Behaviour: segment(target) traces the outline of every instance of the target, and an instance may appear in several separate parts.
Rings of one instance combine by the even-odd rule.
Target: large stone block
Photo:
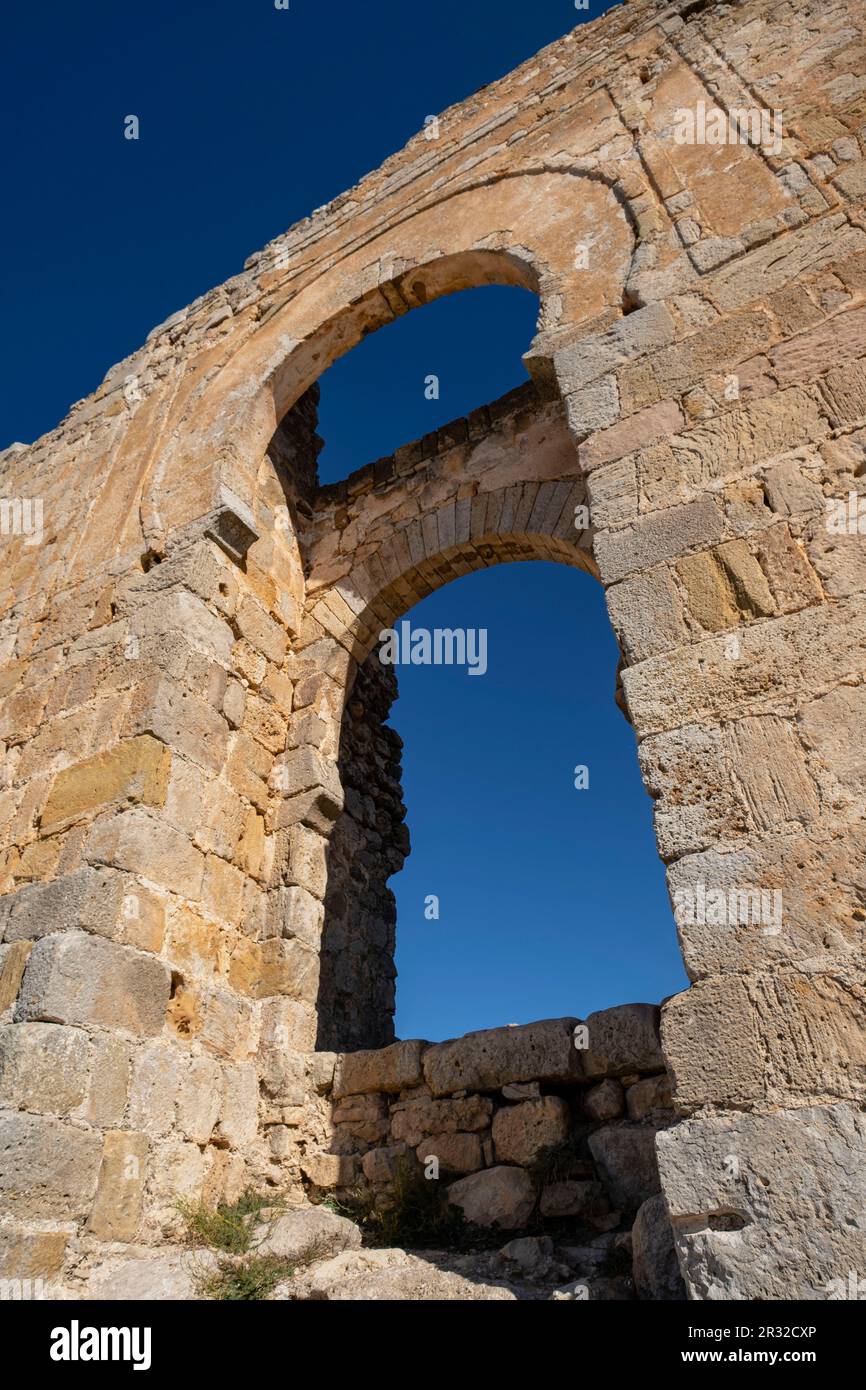
[[[396,1093],[420,1083],[422,1079],[421,1060],[426,1044],[419,1040],[398,1042],[382,1049],[362,1051],[341,1055],[338,1059],[335,1072],[333,1091],[334,1100],[349,1095],[373,1092]]]
[[[138,1048],[133,1063],[128,1115],[130,1125],[154,1139],[169,1134],[175,1124],[175,1110],[181,1088],[186,1079],[190,1063],[189,1053],[185,1047],[155,1039]]]
[[[15,1003],[31,948],[30,941],[16,941],[0,947],[0,1014],[4,1013]]]
[[[163,963],[122,946],[75,932],[49,937],[37,942],[30,955],[15,1014],[16,1022],[52,1022],[121,1030],[144,1037],[161,1031],[170,995],[170,973]]]
[[[124,802],[161,806],[165,801],[171,764],[171,755],[168,749],[148,733],[121,743],[106,751],[63,770],[55,779],[41,818],[43,828],[73,821],[117,803]]]
[[[496,1091],[511,1082],[532,1081],[567,1081],[579,1078],[581,1064],[574,1040],[574,1030],[578,1020],[565,1018],[469,1034],[462,1038],[429,1047],[424,1056],[424,1079],[435,1097],[463,1090]]]
[[[431,1159],[435,1159],[443,1172],[467,1174],[483,1168],[484,1160],[481,1140],[478,1134],[456,1132],[448,1134],[442,1134],[425,1139],[416,1148],[416,1156],[420,1164],[427,1165]]]
[[[806,974],[790,966],[747,976],[731,975],[700,981],[665,1005],[662,1029],[665,1052],[674,1083],[674,1100],[680,1109],[693,1110],[703,1106],[783,1105],[817,1096],[831,1096],[859,1101],[866,1095],[866,1017],[861,964]]]
[[[187,757],[207,771],[218,774],[225,761],[228,748],[228,723],[209,701],[198,697],[179,681],[162,674],[149,676],[136,691],[122,730],[125,736],[151,733],[174,752]]]
[[[87,1215],[95,1193],[102,1154],[102,1135],[94,1130],[76,1127],[51,1117],[0,1111],[0,1207],[18,1216],[46,1219],[76,1220]]]
[[[60,1271],[69,1239],[74,1230],[74,1225],[60,1226],[58,1222],[52,1229],[43,1225],[21,1225],[4,1222],[0,1226],[0,1278],[7,1279],[51,1281]]]
[[[543,1152],[564,1143],[570,1132],[570,1112],[566,1101],[557,1096],[547,1096],[500,1108],[493,1118],[492,1135],[497,1163],[531,1166]]]
[[[862,951],[862,926],[858,915],[866,882],[866,825],[851,826],[844,838],[807,826],[807,834],[787,827],[765,835],[752,835],[729,848],[685,856],[668,869],[668,884],[687,970],[694,979],[725,972],[763,971],[778,965],[800,961],[809,969],[819,966],[830,968],[840,962],[853,963]]]
[[[205,867],[205,855],[192,844],[187,835],[139,808],[95,821],[88,837],[85,853],[90,863],[114,866],[137,873],[179,895],[195,900],[201,896]]]
[[[16,1023],[0,1028],[0,1106],[60,1116],[68,1114],[82,1104],[87,1093],[91,1062],[91,1050],[89,1036],[80,1029],[40,1023]]]
[[[663,1070],[665,1065],[659,1035],[659,1007],[651,1004],[629,1004],[597,1012],[588,1016],[585,1023],[588,1046],[580,1054],[584,1079],[595,1080],[605,1077],[618,1077],[635,1073],[649,1073]]]
[[[106,937],[116,936],[124,926],[128,899],[134,888],[133,880],[115,870],[86,867],[47,883],[36,883],[20,889],[10,900],[6,937],[8,941],[31,940],[60,931],[79,930]]]
[[[128,1242],[135,1240],[140,1224],[145,1181],[148,1143],[145,1135],[131,1131],[113,1131],[105,1135],[103,1153],[96,1198],[87,1226],[94,1236],[105,1241]]]
[[[704,548],[722,540],[725,528],[724,518],[716,502],[708,497],[650,515],[621,530],[602,533],[596,537],[595,554],[603,581],[607,586],[641,571],[648,570],[663,561],[673,559],[691,549]]]
[[[657,1144],[662,1183],[689,1297],[701,1300],[819,1301],[848,1297],[849,1274],[866,1269],[866,1116],[858,1109],[841,1103],[779,1111],[771,1114],[736,1113],[692,1118],[659,1135]]]
[[[394,1104],[391,1110],[391,1133],[393,1138],[415,1147],[427,1136],[465,1131],[474,1132],[484,1130],[489,1126],[493,1108],[492,1101],[486,1097],[472,1096],[451,1100],[435,1100],[423,1095],[416,1100],[412,1099]]]

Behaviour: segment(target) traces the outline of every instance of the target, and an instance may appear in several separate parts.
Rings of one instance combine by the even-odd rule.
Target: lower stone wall
[[[620,1277],[606,1280],[606,1297],[684,1298],[658,1172],[655,1136],[675,1122],[670,1085],[659,1042],[659,1008],[637,1003],[592,1014],[585,1022],[566,1018],[469,1034],[461,1039],[433,1045],[418,1040],[399,1042],[383,1049],[339,1055],[322,1099],[330,1110],[325,1144],[301,1164],[311,1198],[318,1201],[328,1192],[345,1201],[383,1210],[396,1202],[395,1191],[409,1177],[443,1184],[447,1206],[458,1208],[481,1242],[489,1244],[493,1232],[540,1239],[511,1243],[533,1267],[553,1261],[561,1280],[565,1264],[575,1280],[618,1269]]]

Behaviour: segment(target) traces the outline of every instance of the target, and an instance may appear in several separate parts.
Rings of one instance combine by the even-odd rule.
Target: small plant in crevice
[[[233,1203],[221,1202],[211,1207],[203,1202],[178,1201],[177,1206],[186,1224],[186,1238],[189,1245],[215,1252],[217,1259],[201,1259],[192,1272],[196,1293],[203,1299],[219,1301],[266,1301],[278,1285],[292,1278],[298,1270],[326,1256],[331,1249],[323,1237],[315,1237],[289,1258],[262,1248],[273,1223],[285,1208],[285,1203],[271,1194],[263,1195],[248,1187]]]
[[[587,1130],[576,1130],[570,1137],[557,1144],[542,1149],[527,1169],[537,1187],[574,1179],[583,1180],[594,1176],[595,1172],[586,1140]]]
[[[201,1298],[217,1301],[263,1301],[268,1299],[278,1285],[295,1275],[297,1266],[276,1255],[262,1255],[250,1254],[238,1259],[224,1258],[218,1261],[215,1269],[201,1271],[194,1277],[196,1290]]]
[[[422,1171],[411,1159],[404,1157],[397,1160],[388,1192],[376,1195],[371,1189],[358,1189],[339,1203],[329,1201],[330,1209],[354,1221],[361,1229],[364,1246],[377,1248],[399,1247],[405,1249],[465,1249],[474,1243],[474,1228],[468,1228],[461,1210],[448,1204],[442,1183],[425,1178]]]
[[[271,1195],[265,1196],[248,1187],[233,1203],[221,1202],[212,1207],[201,1201],[194,1203],[182,1200],[177,1203],[177,1209],[185,1222],[187,1242],[194,1245],[201,1245],[233,1255],[247,1254],[253,1246],[255,1229],[262,1223],[264,1212],[278,1214],[282,1204]]]

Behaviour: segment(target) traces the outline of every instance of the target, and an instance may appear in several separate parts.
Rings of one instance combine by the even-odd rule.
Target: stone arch
[[[346,481],[319,489],[299,540],[305,559],[307,602],[295,667],[303,693],[289,726],[287,753],[277,761],[275,777],[284,795],[278,822],[286,835],[287,911],[298,912],[313,855],[320,865],[319,902],[328,898],[333,831],[347,805],[339,767],[345,716],[358,676],[384,628],[390,628],[425,596],[464,574],[501,563],[544,559],[580,568],[598,578],[585,508],[586,490],[561,401],[530,383],[487,408],[440,431],[435,438],[400,450],[394,458],[360,470]],[[388,1039],[374,1032],[338,1035],[330,1029],[331,982],[323,941],[318,958],[322,975],[316,1013],[320,1046],[378,1046]],[[380,987],[362,961],[357,972],[369,987],[358,985],[360,1017],[368,1020],[376,1011],[370,1000]],[[325,909],[306,904],[323,922]],[[388,970],[387,950],[379,965]]]
[[[258,277],[260,292],[235,330],[222,361],[210,362],[177,401],[178,420],[162,432],[165,445],[146,479],[141,509],[146,541],[158,553],[165,551],[168,536],[221,509],[247,548],[272,519],[260,514],[257,474],[273,435],[286,414],[326,369],[365,337],[412,308],[458,290],[491,283],[521,285],[540,294],[539,332],[526,360],[538,381],[553,381],[551,358],[563,335],[572,341],[576,325],[603,327],[619,319],[635,253],[635,217],[621,189],[597,173],[545,168],[498,174],[493,170],[469,186],[449,191],[385,226],[359,233],[350,248],[329,254],[327,237],[318,263],[287,274],[277,251]],[[540,204],[546,209],[542,224],[537,217]]]

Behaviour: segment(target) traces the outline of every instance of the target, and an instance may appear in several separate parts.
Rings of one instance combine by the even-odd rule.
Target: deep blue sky
[[[268,0],[154,0],[139,7],[94,0],[82,7],[51,1],[7,8],[3,18],[0,94],[4,201],[0,303],[7,349],[0,384],[0,447],[47,431],[161,320],[235,273],[250,253],[369,172],[443,109],[507,72],[585,17],[570,0],[438,0],[432,7],[400,0],[293,0],[287,13]],[[685,983],[630,730],[612,701],[616,652],[598,586],[581,574],[551,564],[498,567],[448,587],[411,614],[414,624],[487,627],[492,669],[482,680],[453,669],[404,669],[393,721],[406,739],[406,792],[414,850],[395,884],[399,903],[398,1030],[432,1037],[671,993]],[[483,289],[426,307],[365,342],[322,379],[323,478],[339,477],[525,380],[520,358],[532,336],[537,305],[521,290]],[[590,791],[574,791],[571,770],[578,761],[591,766]],[[424,922],[423,899],[430,892],[442,898],[442,920]],[[440,376],[440,401],[424,400],[424,377]],[[123,139],[124,117],[140,119],[140,140]],[[594,0],[590,18],[609,6]]]

